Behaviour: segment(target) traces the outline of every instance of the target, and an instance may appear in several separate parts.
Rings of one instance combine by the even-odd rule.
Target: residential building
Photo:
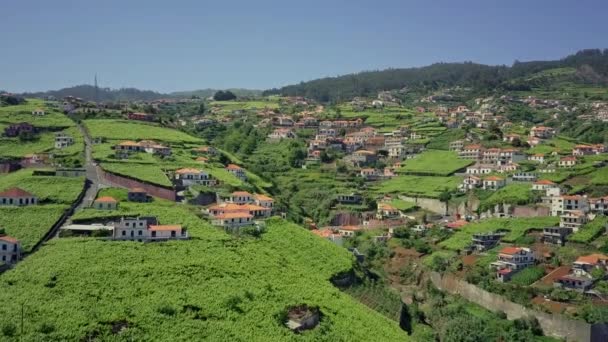
[[[463,183],[459,186],[460,191],[465,192],[479,187],[483,184],[481,178],[472,175],[468,175],[463,179]]]
[[[359,194],[352,193],[350,194],[339,194],[337,195],[337,199],[338,203],[343,204],[361,204],[363,200],[362,196]]]
[[[371,168],[364,168],[360,170],[360,177],[361,177],[368,181],[371,181],[379,179],[381,175],[379,171],[375,169]]]
[[[586,214],[579,210],[568,210],[560,215],[560,227],[571,228],[575,233],[587,222],[587,218]]]
[[[605,215],[608,213],[608,196],[603,196],[605,197],[595,198],[589,198],[588,200],[590,207],[590,211],[597,213],[599,213]]]
[[[535,173],[531,172],[517,172],[519,173],[515,173],[511,176],[513,181],[524,182],[533,182],[537,180],[537,176]]]
[[[601,254],[596,253],[584,256],[580,256],[573,264],[573,274],[580,276],[591,276],[591,272],[595,269],[602,269],[606,271],[608,270],[608,256]]]
[[[43,109],[39,108],[32,110],[32,115],[37,116],[43,116],[45,115],[45,111]]]
[[[499,243],[502,236],[504,236],[504,233],[492,232],[486,233],[477,233],[473,234],[471,247],[476,251],[482,252],[493,248]]]
[[[465,145],[459,153],[459,157],[464,159],[468,159],[477,160],[481,159],[482,152],[482,148],[481,145],[475,144],[471,145]]]
[[[255,204],[239,204],[231,202],[227,202],[216,205],[213,205],[203,211],[213,218],[223,215],[228,214],[241,213],[245,213],[250,215],[256,218],[266,218],[270,216],[272,212],[272,207],[266,207]]]
[[[15,137],[19,136],[23,134],[32,134],[36,133],[36,130],[34,126],[28,123],[24,122],[20,123],[11,124],[4,128],[4,135],[7,137]]]
[[[345,157],[345,160],[354,166],[357,167],[365,166],[376,162],[377,158],[376,153],[371,151],[365,150],[359,150],[354,152],[349,156]]]
[[[456,140],[449,143],[449,150],[452,151],[461,151],[464,147],[464,140]]]
[[[563,157],[559,160],[558,165],[560,167],[569,168],[574,167],[577,163],[577,158],[573,156],[565,156],[567,157]]]
[[[572,233],[572,228],[566,227],[547,227],[543,229],[543,235],[542,239],[544,243],[551,244],[559,245],[563,246],[566,241],[566,237]]]
[[[238,204],[244,204],[253,202],[253,195],[248,192],[244,191],[236,191],[231,194],[229,198],[229,202],[235,203]]]
[[[118,201],[115,199],[109,196],[104,196],[96,199],[93,203],[93,207],[97,210],[117,210],[118,206]]]
[[[175,239],[188,239],[188,232],[179,225],[160,225],[155,217],[122,217],[120,221],[114,225],[113,239],[122,240],[153,241],[159,241]]]
[[[471,166],[467,167],[465,173],[471,175],[479,175],[488,174],[493,172],[497,169],[494,165],[488,164],[482,164],[478,163]]]
[[[535,182],[534,182],[532,186],[532,190],[537,191],[545,191],[550,188],[557,187],[557,184],[549,180],[539,180]]]
[[[354,236],[356,232],[362,230],[362,227],[358,226],[342,226],[338,227],[338,233],[343,237],[350,237]]]
[[[271,212],[274,207],[274,199],[268,196],[261,194],[256,194],[252,197],[254,197],[254,203],[258,205],[259,206],[271,209]]]
[[[74,143],[74,139],[70,136],[66,134],[63,132],[59,132],[55,134],[55,148],[58,149],[62,149],[67,147],[73,144]]]
[[[183,168],[175,171],[175,178],[176,182],[183,186],[201,185],[206,186],[216,186],[216,180],[211,177],[209,173],[203,170],[192,168]]]
[[[274,130],[268,136],[268,138],[272,140],[291,139],[295,138],[297,136],[296,135],[291,129],[287,128],[277,128]]]
[[[490,176],[483,179],[483,181],[482,186],[484,190],[497,190],[505,186],[506,186],[506,181],[504,178],[496,176]]]
[[[17,187],[13,187],[1,192],[0,193],[0,205],[19,206],[24,206],[33,205],[37,204],[38,200],[36,196],[22,189]]]
[[[554,129],[550,127],[542,126],[535,126],[531,128],[530,133],[530,137],[535,137],[541,139],[548,139],[554,136],[555,134],[555,129]]]
[[[509,281],[514,273],[527,267],[534,265],[535,261],[534,253],[530,248],[520,247],[505,247],[499,251],[498,259],[489,266],[497,271],[497,280],[504,282]]]
[[[528,156],[527,160],[537,162],[541,164],[544,164],[545,160],[545,155],[543,154],[535,154]]]
[[[7,235],[0,235],[0,263],[9,264],[13,264],[20,260],[21,256],[22,250],[20,242],[16,239]]]
[[[128,191],[128,201],[131,202],[137,202],[142,203],[149,202],[151,198],[143,188],[133,188]]]
[[[253,216],[245,212],[236,212],[232,213],[220,214],[212,218],[212,224],[218,226],[230,229],[237,229],[241,227],[252,225],[254,225]]]
[[[583,196],[577,195],[565,195],[553,197],[552,205],[551,208],[552,216],[560,216],[566,211],[579,210],[586,214],[589,210],[589,203],[587,198]]]
[[[240,167],[237,165],[233,164],[229,164],[229,165],[225,167],[226,170],[238,178],[242,180],[246,180],[247,179],[246,175],[245,170]]]
[[[377,213],[376,215],[377,219],[394,218],[400,216],[401,212],[396,208],[388,203],[383,203],[381,202],[377,204]]]

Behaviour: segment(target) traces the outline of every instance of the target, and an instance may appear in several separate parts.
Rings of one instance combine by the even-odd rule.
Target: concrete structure
[[[14,238],[7,235],[0,235],[0,263],[9,264],[13,264],[20,260],[22,251],[20,241]]]
[[[565,244],[567,236],[573,232],[572,228],[566,227],[547,227],[543,229],[543,234],[542,239],[544,243],[549,244],[561,245],[562,246]]]
[[[38,200],[36,196],[26,191],[16,187],[14,187],[1,192],[0,193],[0,206],[4,205],[15,206],[24,206],[33,205],[37,204]]]
[[[208,186],[212,186],[216,185],[216,181],[211,177],[209,173],[203,170],[192,168],[183,168],[175,171],[175,178],[176,182],[183,186],[199,185]]]
[[[490,264],[490,267],[497,271],[497,280],[503,282],[509,281],[514,273],[529,266],[534,265],[535,261],[534,253],[531,249],[522,247],[506,247],[501,249],[498,256],[498,260]]]
[[[238,178],[242,180],[246,180],[247,177],[246,176],[244,169],[243,169],[237,165],[233,164],[229,164],[225,169],[232,174]]]
[[[55,134],[55,148],[58,149],[62,149],[67,147],[73,144],[74,143],[74,139],[70,136],[62,132],[59,132]]]
[[[32,110],[32,115],[37,116],[43,116],[45,115],[45,111],[43,109],[39,108]]]
[[[128,191],[128,201],[131,202],[137,202],[142,203],[149,202],[151,198],[150,197],[145,190],[145,189],[137,187],[138,188],[133,188]]]
[[[118,201],[115,199],[111,197],[107,196],[102,196],[104,197],[97,198],[93,203],[93,208],[97,210],[117,210],[118,206]]]
[[[490,176],[483,179],[483,186],[482,184],[483,189],[488,190],[497,190],[505,186],[506,186],[506,181],[504,178],[496,176]]]
[[[131,217],[127,218],[123,217],[120,222],[116,223],[114,228],[113,239],[120,240],[154,241],[159,241],[175,239],[188,239],[188,233],[183,229],[181,225],[159,225],[157,219],[154,217]]]

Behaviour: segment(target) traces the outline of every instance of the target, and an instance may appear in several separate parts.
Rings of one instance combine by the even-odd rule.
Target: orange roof
[[[573,200],[579,200],[583,199],[583,196],[577,195],[564,195],[563,194],[562,199]]]
[[[241,206],[246,210],[251,211],[268,211],[272,209],[270,208],[269,208],[253,204],[246,204],[244,205]]]
[[[252,196],[249,192],[245,191],[236,191],[231,194],[233,196],[243,196],[241,197],[248,196]]]
[[[513,255],[519,253],[521,250],[521,248],[517,247],[506,247],[502,249],[501,249],[499,253],[504,254]]]
[[[149,228],[150,231],[173,231],[175,230],[180,231],[182,230],[182,226],[180,225],[150,225]]]
[[[578,159],[575,157],[571,156],[567,156],[560,159],[562,161],[575,161]]]
[[[485,179],[485,180],[490,181],[499,181],[504,180],[504,178],[496,176],[490,176],[486,178]]]
[[[118,144],[120,146],[140,146],[140,143],[133,141],[124,141]]]
[[[274,201],[273,198],[270,197],[262,194],[257,194],[253,196],[260,201]]]
[[[464,147],[465,150],[474,149],[480,149],[481,147],[481,145],[475,144],[471,144],[473,145],[468,145]]]
[[[335,234],[329,229],[322,229],[324,230],[315,229],[313,230],[311,230],[312,233],[318,236],[325,238],[327,238]]]
[[[107,196],[103,196],[95,200],[95,202],[108,203],[116,203],[117,201],[117,200],[111,197]]]
[[[0,192],[0,197],[16,198],[25,197],[33,197],[34,195],[22,189],[17,187],[13,187],[6,190],[2,192]]]
[[[540,180],[538,181],[537,181],[533,184],[542,185],[553,185],[557,184],[549,180]]]
[[[232,212],[234,213],[229,213],[221,214],[214,217],[217,219],[223,219],[242,218],[253,218],[253,216],[248,213],[242,212]]]
[[[456,221],[447,223],[446,226],[447,227],[453,229],[458,229],[464,226],[469,223],[468,221],[464,220],[458,220]]]
[[[233,164],[228,164],[230,165],[226,166],[226,169],[231,170],[241,170],[242,168],[237,165]]]
[[[184,174],[193,173],[197,174],[202,172],[203,171],[193,168],[184,168],[174,171],[178,174]]]
[[[380,203],[379,202],[378,207],[380,210],[384,210],[397,211],[398,209],[391,205],[387,203]]]
[[[209,159],[205,157],[199,157],[195,159],[197,160],[195,161],[200,162],[207,162]]]
[[[207,209],[210,211],[225,211],[223,212],[232,211],[241,211],[245,210],[242,205],[241,205],[234,203],[223,203],[221,204],[212,206]]]
[[[2,235],[4,236],[0,236],[0,241],[3,241],[14,244],[18,244],[19,242],[20,241],[16,239],[7,235]]]
[[[597,253],[585,256],[581,256],[574,262],[579,263],[584,263],[594,265],[598,264],[601,260],[608,260],[608,256],[601,254]]]
[[[130,189],[129,192],[135,192],[142,193],[146,192],[143,188],[137,187]]]
[[[339,227],[339,230],[352,231],[356,231],[361,229],[362,228],[358,226],[354,226],[350,225],[352,226],[345,226]]]

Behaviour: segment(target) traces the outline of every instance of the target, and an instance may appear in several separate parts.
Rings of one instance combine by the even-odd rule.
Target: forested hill
[[[576,68],[577,72],[570,76],[572,82],[595,83],[608,84],[608,49],[591,49],[579,51],[575,54],[557,61],[546,61],[516,62],[511,66],[493,66],[478,64],[470,62],[460,63],[437,63],[429,66],[417,68],[391,69],[379,71],[369,71],[341,76],[324,78],[283,87],[279,89],[267,90],[264,94],[281,94],[287,96],[304,96],[324,102],[346,100],[358,96],[374,96],[378,91],[400,89],[407,87],[422,87],[434,89],[438,89],[442,87],[463,86],[489,90],[497,88],[515,88],[519,89],[529,87],[521,78],[544,70],[565,67]]]

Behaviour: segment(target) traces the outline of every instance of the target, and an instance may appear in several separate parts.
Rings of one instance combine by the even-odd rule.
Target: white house
[[[208,186],[212,186],[216,184],[215,180],[206,171],[193,168],[183,168],[175,171],[175,179],[179,182],[184,186],[199,185]]]
[[[44,109],[38,108],[32,111],[32,115],[37,116],[43,116],[45,115],[45,111],[43,110]]]
[[[534,182],[532,186],[532,190],[539,191],[545,191],[549,188],[555,187],[557,186],[556,183],[553,182],[549,180],[539,180],[535,182]]]
[[[483,179],[483,189],[488,190],[497,190],[505,186],[506,186],[506,181],[504,178],[496,176],[490,176]]]
[[[18,261],[21,257],[21,246],[20,242],[16,239],[7,235],[0,235],[0,263],[8,264],[12,264]]]
[[[574,167],[577,163],[577,158],[573,156],[568,156],[561,158],[558,163],[559,167],[563,167],[568,168]]]
[[[119,222],[115,224],[113,235],[113,239],[122,240],[153,241],[159,240],[182,239],[188,239],[188,233],[183,229],[181,225],[160,225],[155,217],[131,217],[127,218],[123,217]]]
[[[243,169],[237,165],[233,164],[229,164],[225,169],[229,172],[234,175],[238,178],[242,180],[246,180],[246,175],[244,169]]]
[[[66,134],[63,132],[59,132],[55,134],[55,148],[58,149],[62,149],[67,147],[73,144],[74,143],[74,139],[70,136]]]

